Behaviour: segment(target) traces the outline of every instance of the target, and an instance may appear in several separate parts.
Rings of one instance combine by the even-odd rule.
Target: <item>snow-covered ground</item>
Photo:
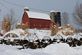
[[[22,50],[17,49],[21,47],[22,46],[14,46],[2,44],[0,44],[0,55],[82,55],[82,46],[72,47],[71,48],[68,44],[64,43],[55,43],[51,44],[44,48],[36,49],[28,49],[30,48],[26,49],[20,49]],[[31,34],[31,35],[27,37],[33,38],[35,34],[36,35],[37,35],[38,38],[41,39],[45,38],[45,37],[49,38],[50,37],[51,39],[56,38],[58,39],[62,37],[61,36],[66,39],[67,37],[71,37],[79,39],[82,38],[82,33],[76,34],[71,36],[71,35],[68,36],[62,35],[50,36],[50,31],[51,30],[35,30],[37,29],[31,30],[32,29],[28,30]],[[17,31],[17,30],[16,29],[16,31]],[[37,36],[35,36],[35,37],[36,37]]]
[[[52,36],[51,35],[51,31],[49,30],[40,30],[34,29],[30,29],[26,30],[29,32],[26,34],[25,35],[25,31],[21,29],[14,29],[16,30],[12,30],[4,34],[3,37],[9,36],[7,35],[10,33],[16,34],[15,35],[16,37],[20,39],[27,39],[27,40],[29,39],[33,39],[34,40],[47,38],[54,39],[52,38],[58,39],[62,39],[60,38],[68,39],[66,38],[70,37],[78,39],[82,38],[82,33],[76,33],[73,35],[69,35],[67,36],[63,34],[60,32],[56,35]],[[12,37],[9,38],[12,39]],[[2,38],[1,36],[0,39]],[[12,34],[11,36],[13,36]],[[31,34],[28,34],[29,33]]]
[[[47,48],[37,49],[24,49],[20,50],[16,48],[20,48],[20,46],[16,46],[4,45],[5,44],[1,45],[0,46],[0,55],[82,55],[82,46],[74,47],[69,47],[69,45],[64,43],[60,43],[56,44],[52,44],[46,47]]]

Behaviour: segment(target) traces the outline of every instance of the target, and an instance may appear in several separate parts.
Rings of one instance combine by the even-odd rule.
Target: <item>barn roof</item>
[[[29,11],[25,11],[27,12],[29,17],[31,18],[35,18],[42,19],[50,20],[50,16],[48,14],[37,12]]]

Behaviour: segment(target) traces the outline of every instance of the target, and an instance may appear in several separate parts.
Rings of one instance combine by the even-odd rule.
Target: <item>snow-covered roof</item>
[[[29,11],[25,11],[27,12],[29,17],[31,18],[35,18],[42,19],[50,20],[50,16],[48,14],[37,12]]]
[[[29,9],[29,7],[24,7],[24,9]]]
[[[52,10],[49,12],[60,12],[57,10]]]

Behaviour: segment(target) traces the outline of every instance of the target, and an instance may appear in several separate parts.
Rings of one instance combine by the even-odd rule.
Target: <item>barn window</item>
[[[37,25],[34,24],[33,26],[35,27]]]
[[[48,25],[45,26],[48,27]]]
[[[36,25],[37,27],[37,24]]]
[[[40,27],[42,26],[40,25],[39,25]]]

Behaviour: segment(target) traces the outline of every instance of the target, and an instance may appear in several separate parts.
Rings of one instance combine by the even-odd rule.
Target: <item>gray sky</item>
[[[4,0],[0,0],[0,15],[1,15],[0,19],[4,16],[2,15],[7,15],[5,14],[9,13],[9,10],[12,9],[16,12],[17,17],[21,17],[21,16],[23,12],[23,8],[27,6],[31,9],[32,9],[32,10],[37,9],[45,11],[49,11],[54,10],[63,12],[67,12],[72,13],[75,5],[77,1],[80,1],[78,2],[82,1],[82,0]],[[22,7],[22,5],[23,5],[23,6]],[[38,10],[36,10],[36,11],[37,11]]]
[[[71,15],[73,12],[75,6],[78,1],[78,3],[82,2],[82,0],[0,0],[0,21],[3,17],[3,16],[7,14],[8,12],[9,14],[10,9],[13,9],[15,11],[15,15],[17,19],[20,18],[21,20],[22,16],[24,7],[28,7],[32,10],[33,10],[37,11],[38,10],[36,9],[41,10],[44,12],[44,11],[49,11],[53,10],[63,12],[67,12]],[[47,12],[45,12],[45,13],[46,13]],[[71,20],[70,19],[70,21],[71,21]]]

